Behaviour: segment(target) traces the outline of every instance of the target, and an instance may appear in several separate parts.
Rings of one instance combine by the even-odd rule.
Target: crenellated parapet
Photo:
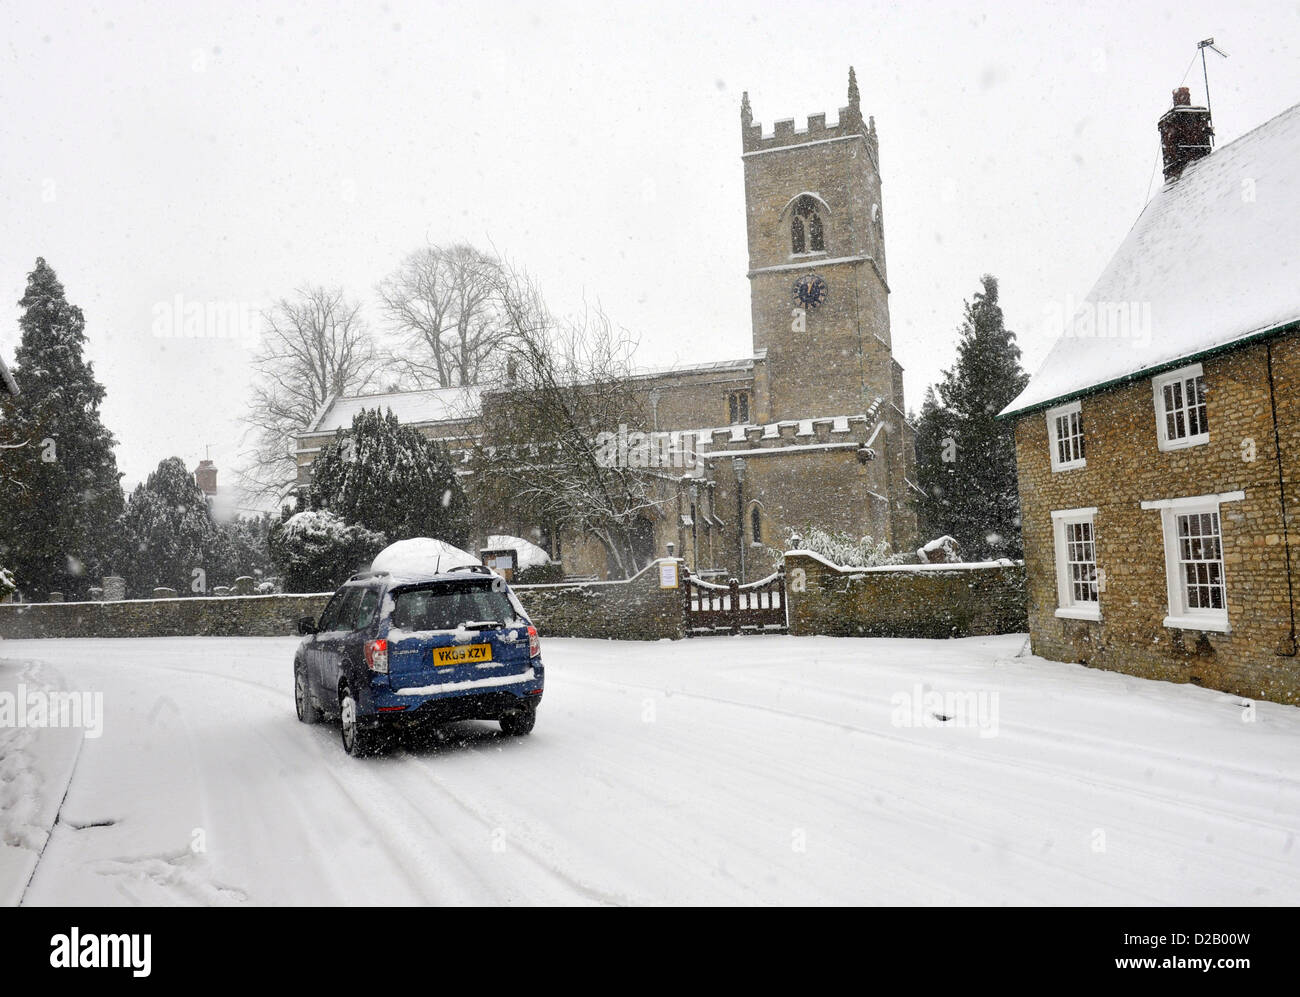
[[[747,91],[742,97],[741,114],[743,152],[747,154],[780,148],[861,136],[869,146],[875,160],[878,147],[874,118],[863,118],[854,70],[850,68],[848,104],[838,110],[838,120],[828,125],[825,112],[809,114],[804,129],[796,128],[794,118],[779,119],[774,123],[772,132],[765,134],[762,124],[754,121]]]

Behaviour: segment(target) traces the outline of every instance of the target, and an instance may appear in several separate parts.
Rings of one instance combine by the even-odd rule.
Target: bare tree
[[[360,305],[348,299],[342,290],[311,286],[298,289],[293,298],[283,298],[263,315],[264,326],[260,348],[253,360],[254,383],[247,413],[245,440],[252,438],[252,448],[244,454],[245,465],[241,470],[242,486],[255,496],[281,498],[296,480],[295,436],[310,424],[327,400],[336,395],[360,393],[373,384],[379,361],[373,337],[359,313]]]
[[[445,387],[476,383],[493,372],[496,351],[509,330],[501,312],[498,291],[502,269],[499,259],[465,243],[444,248],[430,245],[408,256],[377,288],[382,307],[399,344],[393,358],[399,369],[419,386]]]
[[[680,475],[667,470],[609,459],[609,450],[600,440],[624,427],[635,432],[647,424],[647,394],[631,376],[636,341],[615,327],[600,309],[569,322],[554,319],[531,280],[503,268],[497,292],[509,334],[498,347],[509,374],[506,386],[483,394],[480,417],[481,434],[473,446],[480,519],[531,521],[572,535],[596,538],[605,549],[613,574],[625,577],[637,571],[637,540],[648,519],[658,515]]]

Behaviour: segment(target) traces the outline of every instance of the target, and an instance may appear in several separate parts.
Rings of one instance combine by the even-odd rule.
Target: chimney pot
[[[1213,130],[1208,109],[1204,107],[1193,107],[1190,102],[1190,90],[1186,87],[1179,87],[1173,91],[1173,106],[1158,120],[1158,129],[1161,140],[1164,178],[1168,184],[1178,180],[1187,165],[1209,154],[1212,149]]]

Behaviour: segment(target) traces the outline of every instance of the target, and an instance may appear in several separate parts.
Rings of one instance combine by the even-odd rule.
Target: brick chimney
[[[1179,87],[1173,91],[1173,106],[1158,121],[1163,157],[1163,169],[1166,182],[1172,182],[1178,179],[1187,165],[1209,154],[1212,150],[1213,132],[1209,110],[1204,107],[1192,107],[1190,101],[1190,90],[1186,87]]]
[[[217,469],[213,461],[205,459],[201,461],[194,474],[196,483],[207,497],[213,497],[217,491]]]

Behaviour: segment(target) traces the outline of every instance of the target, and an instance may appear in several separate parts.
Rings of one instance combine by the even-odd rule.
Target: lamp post
[[[741,583],[745,583],[744,516],[743,487],[746,471],[746,463],[744,458],[736,457],[732,461],[737,485],[737,522],[738,556]]]

